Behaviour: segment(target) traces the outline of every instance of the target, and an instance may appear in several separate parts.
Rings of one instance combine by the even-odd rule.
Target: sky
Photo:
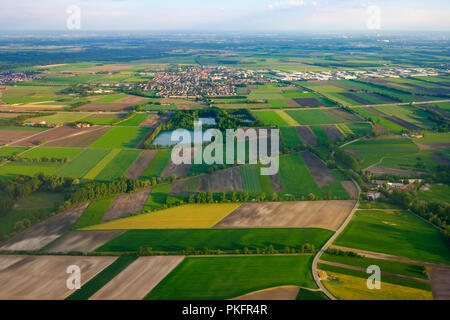
[[[368,1],[344,0],[171,0],[0,0],[0,31],[27,30],[70,30],[105,31],[137,30],[148,31],[170,30],[185,31],[254,31],[258,32],[277,31],[354,31],[375,30],[398,31],[450,31],[450,0],[388,0]]]

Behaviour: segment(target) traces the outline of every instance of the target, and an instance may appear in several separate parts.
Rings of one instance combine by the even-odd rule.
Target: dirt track
[[[0,263],[0,300],[61,300],[65,298],[74,291],[67,289],[66,282],[70,274],[66,273],[68,266],[75,265],[81,268],[81,285],[85,284],[93,277],[114,261],[117,257],[86,257],[64,256],[25,256],[7,255],[1,256]]]
[[[143,189],[131,194],[121,194],[117,196],[109,209],[101,221],[107,221],[121,218],[137,213],[141,213],[151,191],[151,188],[147,189]]]
[[[221,221],[213,227],[215,228],[294,228],[311,227],[335,230],[340,226],[350,212],[354,205],[354,201],[348,200],[346,201],[310,201],[288,202],[247,203],[244,204]]]
[[[86,209],[89,203],[85,203],[72,206],[66,211],[41,222],[20,233],[3,243],[0,250],[9,251],[26,251],[39,250],[54,240],[58,238],[73,227],[76,222]]]
[[[182,256],[155,256],[153,257],[141,257],[134,262],[91,297],[90,300],[141,300],[171,271],[185,258]]]
[[[46,248],[45,252],[57,253],[60,252],[68,253],[69,252],[91,252],[111,240],[118,236],[125,231],[73,231],[59,239]]]

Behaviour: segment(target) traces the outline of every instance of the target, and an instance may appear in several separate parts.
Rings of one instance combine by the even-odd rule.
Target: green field
[[[299,124],[304,125],[309,125],[330,124],[335,124],[340,122],[320,110],[286,110],[286,113],[299,123]]]
[[[93,180],[112,160],[121,152],[121,149],[112,149],[109,153],[92,168],[83,178],[85,179],[89,179]]]
[[[86,149],[80,153],[71,161],[63,166],[57,173],[60,176],[64,176],[80,178],[84,177],[90,170],[111,151],[107,149]]]
[[[37,121],[45,121],[50,124],[61,124],[72,123],[80,120],[90,115],[91,115],[91,113],[79,112],[72,112],[62,113],[60,112],[53,115],[39,117],[30,119],[30,120]]]
[[[268,126],[288,126],[289,124],[278,114],[274,111],[259,111],[254,113],[259,120],[265,125]]]
[[[34,148],[21,154],[21,158],[32,159],[40,159],[45,158],[50,159],[54,158],[55,159],[63,159],[67,157],[70,160],[77,156],[84,149],[78,148],[57,148],[37,147],[39,148]]]
[[[169,149],[161,149],[163,150],[159,150],[157,154],[147,168],[141,177],[144,178],[160,177],[168,163],[169,163],[171,156],[171,150]]]
[[[241,172],[243,189],[248,191],[250,193],[258,193],[262,192],[262,188],[260,183],[259,176],[260,173],[259,168],[257,165],[245,165],[241,167]]]
[[[113,94],[105,96],[95,101],[95,103],[103,103],[101,104],[108,103],[112,103],[120,99],[128,97],[128,95],[123,93],[119,93],[121,94]]]
[[[446,263],[450,263],[450,251],[439,231],[432,226],[416,216],[409,212],[403,211],[358,210],[346,228],[338,238],[334,245],[377,252],[406,257],[413,259]]]
[[[137,259],[137,256],[121,256],[112,263],[98,274],[86,283],[78,290],[65,299],[67,300],[87,300],[105,285]]]
[[[119,178],[123,176],[130,167],[136,160],[142,151],[143,150],[121,150],[100,172],[95,178],[95,180],[106,181],[112,181]]]
[[[284,145],[288,148],[294,148],[294,147],[302,145],[302,142],[295,127],[280,127],[281,139]]]
[[[170,183],[166,183],[164,184],[160,184],[153,187],[151,192],[146,202],[143,209],[143,212],[156,210],[161,208],[166,202],[172,185]]]
[[[147,295],[145,299],[158,300],[170,299],[181,300],[200,300],[229,299],[255,291],[285,285],[294,285],[311,288],[316,287],[311,274],[311,267],[313,256],[307,255],[298,255],[296,256],[268,256],[234,257],[187,258],[180,264]]]
[[[334,262],[346,265],[360,267],[366,269],[370,266],[375,265],[379,266],[382,272],[386,272],[395,274],[424,279],[428,279],[425,271],[425,267],[423,266],[405,263],[394,261],[357,257],[333,255],[325,253],[321,256],[321,260]]]
[[[11,178],[17,175],[34,176],[35,174],[42,173],[50,175],[56,172],[60,168],[60,164],[51,162],[43,162],[39,163],[29,162],[9,162],[4,165],[0,166],[0,175],[7,178]]]
[[[242,250],[247,247],[249,250],[262,249],[272,244],[275,250],[284,250],[286,247],[298,249],[304,244],[308,243],[314,245],[316,249],[323,246],[333,232],[325,229],[305,228],[301,229],[204,229],[182,230],[131,230],[112,240],[96,250],[98,252],[133,252],[138,251],[140,247],[151,248],[155,251],[175,252],[179,252],[188,248],[218,250]]]
[[[425,201],[430,202],[444,202],[449,203],[450,201],[450,188],[448,185],[440,184],[433,184],[429,190],[419,191],[417,195],[417,199]]]
[[[15,155],[24,151],[28,148],[26,147],[15,147],[3,146],[5,147],[0,147],[0,157],[7,157]]]
[[[148,114],[144,114],[141,113],[137,114],[136,114],[130,118],[124,121],[117,124],[117,126],[139,126],[148,116]]]
[[[111,148],[115,149],[126,148],[135,148],[143,139],[147,134],[149,130],[148,128],[130,127],[113,127],[101,137],[92,144],[89,148]]]
[[[39,212],[50,213],[55,211],[55,203],[60,203],[64,201],[64,195],[61,193],[36,192],[17,201],[13,209],[6,213],[7,214],[0,215],[0,232],[4,235],[8,235],[12,233],[17,222],[30,217],[30,216]]]
[[[82,215],[78,220],[74,228],[79,229],[94,225],[101,223],[101,221],[104,215],[108,210],[115,198],[111,198],[109,199],[99,200],[91,202],[88,208],[84,211]]]

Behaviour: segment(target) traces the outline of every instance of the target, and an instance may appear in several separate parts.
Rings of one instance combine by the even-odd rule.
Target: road
[[[314,279],[317,285],[320,289],[329,299],[333,300],[337,300],[325,287],[320,280],[317,269],[318,262],[325,251],[327,250],[346,227],[351,220],[359,206],[360,201],[359,201],[361,190],[358,184],[353,179],[353,182],[357,188],[358,191],[357,200],[351,212],[343,223],[330,239],[326,243],[319,251],[314,258],[312,266],[312,270]]]

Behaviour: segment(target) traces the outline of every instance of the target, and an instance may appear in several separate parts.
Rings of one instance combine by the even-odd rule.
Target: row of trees
[[[245,254],[243,255],[252,254],[260,255],[274,254],[278,254],[282,253],[287,254],[313,254],[317,252],[315,246],[309,243],[306,243],[297,248],[287,246],[282,249],[275,249],[273,245],[266,246],[262,248],[248,249],[250,248],[245,247],[241,249],[228,250],[216,249],[210,249],[206,247],[202,249],[199,249],[190,247],[185,249],[178,252],[154,251],[153,248],[147,247],[140,247],[137,251],[137,256],[148,256],[166,254],[172,253],[176,253],[184,255],[210,255],[233,254]]]

